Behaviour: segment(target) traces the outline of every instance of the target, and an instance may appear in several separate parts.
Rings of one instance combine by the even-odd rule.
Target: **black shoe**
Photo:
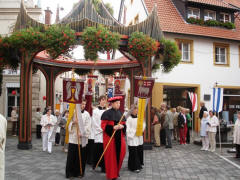
[[[173,148],[171,146],[167,146],[164,148]]]

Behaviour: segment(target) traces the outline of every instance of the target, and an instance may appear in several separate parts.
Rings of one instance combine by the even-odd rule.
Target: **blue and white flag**
[[[213,88],[213,97],[212,95],[213,99],[213,112],[217,112],[217,113],[222,111],[223,103],[223,88]]]

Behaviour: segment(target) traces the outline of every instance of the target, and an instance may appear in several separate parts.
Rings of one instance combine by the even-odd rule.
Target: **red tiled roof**
[[[223,0],[226,2],[236,7],[240,8],[240,0]]]
[[[194,2],[204,4],[216,6],[222,7],[226,8],[235,9],[234,7],[228,4],[229,3],[222,1],[224,0],[188,0],[188,2]]]
[[[163,32],[167,32],[184,34],[195,35],[210,37],[220,38],[227,39],[236,40],[240,40],[240,22],[238,18],[237,17],[235,21],[236,29],[231,30],[222,28],[212,27],[203,26],[190,24],[187,23],[180,14],[171,0],[145,0],[145,3],[147,8],[150,13],[156,3],[157,7],[157,8],[160,26]]]

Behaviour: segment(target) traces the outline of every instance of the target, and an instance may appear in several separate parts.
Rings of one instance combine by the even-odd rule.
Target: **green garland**
[[[39,52],[45,49],[53,59],[57,58],[59,55],[67,53],[72,50],[72,46],[74,45],[76,41],[75,32],[67,26],[51,26],[49,27],[47,26],[43,29],[35,28],[31,28],[23,29],[19,31],[15,31],[11,36],[7,37],[0,37],[0,60],[4,65],[8,65],[12,68],[17,68],[19,63],[19,58],[22,52],[25,52],[29,54],[34,54]]]
[[[229,29],[234,29],[236,28],[234,23],[230,22],[220,22],[216,20],[209,20],[205,21],[202,19],[195,18],[191,17],[192,18],[188,18],[187,21],[188,23],[192,24],[196,24],[204,26],[210,26],[219,27],[223,27]]]
[[[47,27],[45,33],[46,37],[44,46],[45,46],[47,51],[51,56],[54,60],[55,59],[60,55],[65,54],[71,51],[76,42],[75,31],[71,29],[67,26],[61,26],[53,25],[49,27]]]
[[[162,62],[163,71],[166,72],[170,72],[174,67],[178,65],[181,60],[181,55],[177,45],[176,44],[176,43],[170,40],[166,40],[162,39],[161,42],[161,43],[163,46],[163,54],[159,56]]]
[[[133,56],[139,61],[142,63],[147,59],[149,58],[147,57],[152,57],[156,53],[158,48],[157,46],[157,42],[150,37],[146,35],[141,32],[135,31],[137,32],[133,32],[130,37],[128,43],[128,47],[129,53]]]
[[[120,35],[117,33],[112,32],[110,31],[106,28],[102,26],[98,26],[97,28],[95,27],[87,27],[84,31],[82,35],[82,39],[84,48],[84,55],[86,60],[90,59],[91,60],[96,61],[98,57],[98,52],[103,52],[101,53],[109,52],[118,48],[118,46],[120,39]]]

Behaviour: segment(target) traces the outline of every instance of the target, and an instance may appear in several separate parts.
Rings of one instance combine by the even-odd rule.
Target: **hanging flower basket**
[[[64,26],[52,25],[52,26],[45,28],[45,32],[44,33],[46,37],[45,38],[44,47],[45,47],[47,51],[53,59],[57,58],[59,55],[66,54],[72,50],[76,42],[75,31],[73,30],[68,26]]]
[[[149,57],[150,57],[154,56],[157,51],[158,48],[157,43],[155,40],[150,37],[146,35],[141,32],[133,32],[130,37],[128,43],[128,47],[129,53],[133,56],[141,63],[142,63]]]
[[[95,27],[87,27],[84,31],[82,35],[82,40],[84,48],[85,55],[85,59],[87,60],[89,59],[95,61],[97,60],[98,56],[98,52],[104,53],[109,52],[118,48],[119,41],[120,39],[120,35],[117,33],[112,32],[110,31],[106,28],[102,26],[98,26],[97,28]]]
[[[159,53],[159,58],[161,62],[162,67],[164,72],[170,72],[174,67],[178,65],[181,60],[181,54],[178,48],[178,47],[174,41],[172,41],[163,39],[162,38],[161,43],[163,46],[163,51],[160,55]]]

